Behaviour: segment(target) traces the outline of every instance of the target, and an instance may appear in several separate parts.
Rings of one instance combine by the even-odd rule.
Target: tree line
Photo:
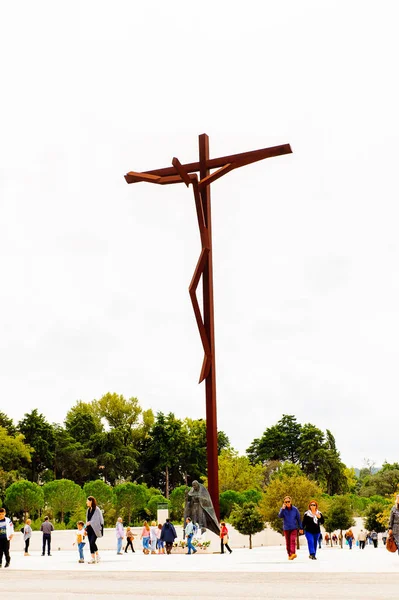
[[[110,522],[118,511],[131,523],[156,514],[156,504],[167,501],[174,519],[182,518],[184,494],[194,479],[207,483],[206,454],[206,422],[201,419],[179,419],[173,413],[165,414],[142,409],[137,398],[125,398],[121,395],[108,393],[98,400],[87,402],[78,401],[66,414],[63,424],[52,424],[35,408],[17,423],[0,411],[0,497],[10,510],[21,516],[26,513],[40,515],[42,510],[50,510],[60,525],[66,524],[81,511],[82,496],[96,484],[101,495]],[[294,484],[304,489],[303,500],[310,495],[330,506],[332,499],[345,497],[352,514],[364,514],[375,504],[375,514],[385,514],[390,496],[396,492],[399,481],[399,463],[386,464],[377,472],[370,460],[358,474],[343,463],[331,430],[324,432],[311,423],[299,424],[294,415],[284,415],[276,424],[266,428],[262,436],[253,440],[246,453],[241,455],[231,447],[228,436],[222,430],[218,434],[219,469],[221,518],[228,518],[241,508],[248,515],[248,510],[259,510],[262,519],[278,529],[279,525],[273,517],[276,501],[272,491],[279,485],[295,497]],[[26,498],[30,494],[36,498],[34,505],[27,509]],[[71,505],[58,504],[64,498],[74,499]],[[22,486],[32,483],[21,494]],[[90,495],[99,496],[91,490]]]

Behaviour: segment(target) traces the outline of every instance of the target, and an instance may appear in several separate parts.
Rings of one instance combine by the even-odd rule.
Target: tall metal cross
[[[185,183],[187,187],[191,185],[193,190],[201,241],[201,252],[189,288],[189,292],[204,351],[204,356],[199,383],[205,380],[206,402],[207,452],[208,474],[208,488],[217,516],[219,517],[218,449],[216,397],[215,347],[214,324],[211,212],[210,184],[234,169],[268,158],[291,153],[291,148],[288,144],[212,159],[209,155],[209,137],[203,133],[199,138],[199,162],[183,164],[175,157],[172,161],[172,166],[143,172],[130,172],[125,175],[126,183],[148,182],[162,185],[180,183]],[[203,309],[202,314],[197,299],[196,292],[201,276],[203,284]]]

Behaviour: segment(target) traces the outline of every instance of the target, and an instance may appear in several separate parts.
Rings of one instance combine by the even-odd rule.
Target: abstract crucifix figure
[[[184,183],[188,186],[192,186],[198,220],[201,243],[201,252],[189,287],[189,291],[204,351],[204,357],[199,380],[200,383],[205,380],[206,400],[208,487],[216,514],[219,518],[218,450],[216,396],[214,317],[212,251],[210,184],[235,169],[264,159],[291,153],[291,146],[287,144],[213,159],[209,158],[209,137],[203,133],[199,138],[199,162],[183,164],[175,157],[172,161],[172,166],[143,172],[130,172],[125,175],[127,183],[147,182],[163,185],[167,184]],[[203,309],[202,313],[195,293],[202,275],[203,286]]]

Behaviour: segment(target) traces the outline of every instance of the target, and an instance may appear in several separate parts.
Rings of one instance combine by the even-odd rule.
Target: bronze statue
[[[200,484],[196,479],[192,483],[192,487],[189,491],[186,497],[184,520],[185,522],[187,517],[191,518],[192,522],[198,525],[202,532],[206,529],[208,529],[220,537],[220,527],[215,512],[210,495],[208,491],[203,484]]]

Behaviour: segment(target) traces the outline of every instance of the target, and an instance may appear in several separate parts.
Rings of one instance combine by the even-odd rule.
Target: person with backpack
[[[166,554],[170,555],[172,550],[173,544],[176,538],[177,538],[177,534],[173,523],[171,523],[169,518],[167,518],[162,528],[161,533],[160,540],[164,541],[166,549]]]
[[[345,534],[345,538],[348,544],[350,551],[352,548],[352,546],[355,539],[354,535],[351,529],[349,529]]]

